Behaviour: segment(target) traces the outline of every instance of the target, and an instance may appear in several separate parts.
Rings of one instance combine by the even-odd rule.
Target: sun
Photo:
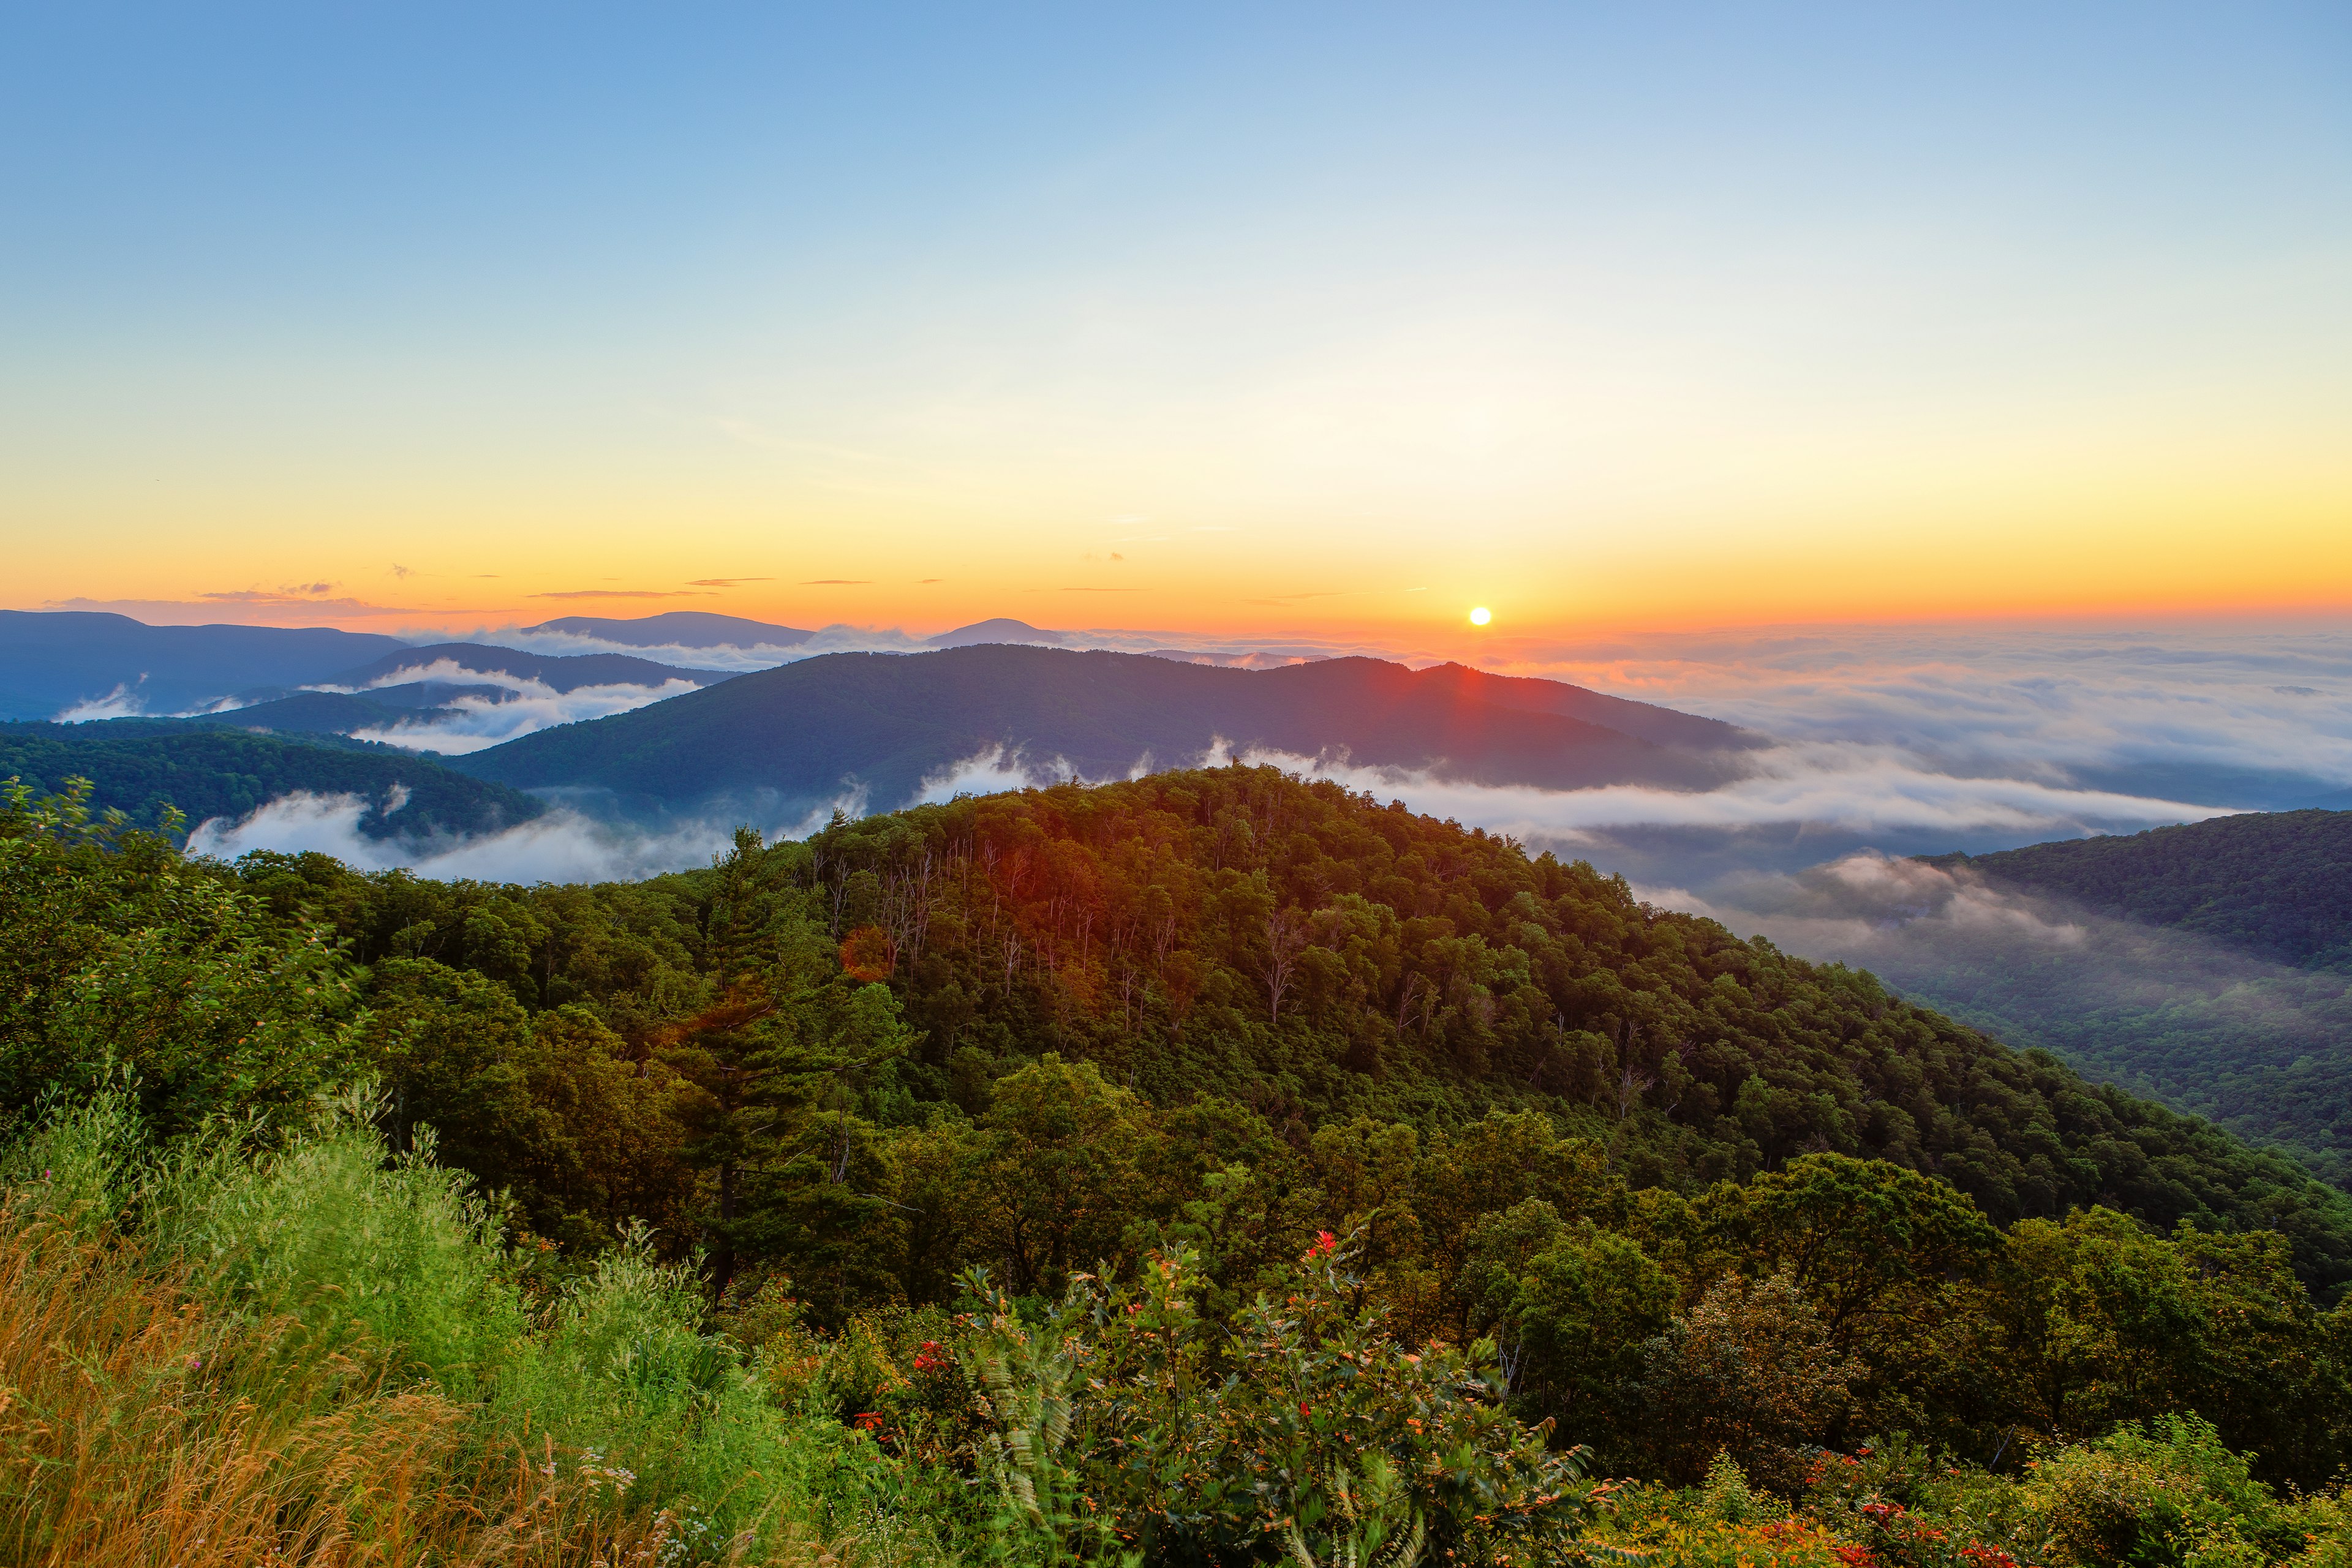
[[[1486,605],[1472,608],[1468,617],[1471,624],[1477,626],[1485,626],[1490,623],[1492,616],[1491,612]]]

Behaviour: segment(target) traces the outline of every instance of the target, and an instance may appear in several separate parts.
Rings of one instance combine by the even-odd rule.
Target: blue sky
[[[1722,615],[1745,584],[1790,615],[2195,601],[2197,550],[2251,538],[2281,569],[2221,574],[2231,604],[2352,592],[2352,550],[2321,550],[2352,489],[2337,443],[2352,406],[2352,13],[2340,5],[1127,9],[16,6],[0,24],[0,524],[21,537],[24,605],[334,581],[336,601],[408,611],[390,568],[499,584],[421,604],[476,615],[573,578],[658,587],[713,573],[772,578],[721,607],[802,621],[1030,613],[1024,594],[1135,593],[1133,620],[1235,624],[1251,603],[1378,624],[1423,613],[1400,595],[1435,584],[1447,614],[1523,584],[1517,621],[1570,622],[1619,601],[1657,617]],[[804,579],[851,577],[877,542],[914,565],[867,597],[822,604],[786,592]],[[1066,582],[1118,549],[1139,586]],[[1951,604],[1895,590],[1963,560]],[[2144,536],[2161,547],[2122,586],[2113,564]],[[1186,535],[1230,532],[1250,548],[1181,550]],[[2030,571],[2049,578],[2044,601],[2001,596]]]

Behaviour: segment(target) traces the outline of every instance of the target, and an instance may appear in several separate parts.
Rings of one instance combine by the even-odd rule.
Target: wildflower
[[[1336,1239],[1333,1233],[1328,1230],[1318,1231],[1317,1239],[1305,1255],[1307,1261],[1329,1255],[1336,1247]]]

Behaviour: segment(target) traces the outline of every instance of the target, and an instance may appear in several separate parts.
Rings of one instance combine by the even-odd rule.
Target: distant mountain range
[[[674,611],[641,617],[614,618],[580,616],[560,617],[521,629],[522,635],[564,635],[641,648],[718,649],[795,648],[824,634],[815,631],[709,612]],[[904,645],[911,648],[941,649],[991,643],[1015,643],[1061,647],[1066,634],[1039,628],[1016,619],[996,616],[924,638],[905,638]]]
[[[814,631],[709,612],[675,611],[640,617],[562,616],[522,629],[527,634],[567,634],[635,647],[793,647],[814,637]]]
[[[1494,677],[1451,664],[1420,671],[1370,658],[1337,658],[1266,670],[1221,668],[1144,655],[987,644],[916,655],[837,654],[814,657],[610,718],[541,731],[462,759],[463,771],[526,789],[606,790],[625,804],[676,807],[754,795],[814,804],[861,787],[876,808],[899,805],[961,763],[1000,747],[1035,766],[1100,778],[1194,762],[1217,743],[1420,770],[1474,783],[1563,788],[1629,783],[1676,789],[1707,788],[1738,773],[1738,753],[1759,739],[1733,726],[1549,681]]]
[[[171,712],[190,709],[247,689],[307,685],[407,647],[399,637],[325,628],[286,628],[225,625],[189,626],[152,626],[111,613],[0,611],[0,719],[51,719],[79,705],[103,703],[112,696],[124,711]]]
[[[1492,676],[1452,664],[1422,670],[1372,658],[1061,648],[1066,635],[1002,617],[927,638],[928,651],[820,653],[742,675],[611,652],[552,654],[472,642],[424,644],[323,629],[149,626],[116,615],[16,613],[0,620],[0,711],[26,718],[67,717],[150,740],[171,730],[399,741],[419,749],[477,750],[459,765],[472,776],[520,789],[604,796],[625,813],[706,809],[759,815],[856,795],[878,809],[898,805],[979,757],[1028,776],[1066,773],[1097,779],[1194,763],[1218,745],[1432,773],[1463,782],[1563,789],[1613,784],[1703,790],[1740,773],[1738,753],[1760,739],[1729,725],[1553,681]],[[700,648],[786,647],[824,634],[698,611],[635,618],[565,616],[528,630],[689,656]]]
[[[555,656],[477,643],[410,644],[395,637],[324,628],[284,628],[236,626],[155,626],[113,614],[78,612],[0,612],[0,721],[187,716],[218,727],[290,732],[346,733],[421,720],[464,696],[495,703],[513,696],[524,681],[562,694],[590,687],[637,687],[649,692],[680,680],[700,687],[727,679],[732,673],[685,668],[611,653]]]

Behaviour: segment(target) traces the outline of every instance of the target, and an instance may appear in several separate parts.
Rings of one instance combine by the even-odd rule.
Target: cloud
[[[1968,776],[1938,772],[1894,749],[1817,744],[1773,748],[1742,757],[1749,774],[1708,791],[1677,791],[1638,785],[1614,785],[1567,791],[1445,781],[1421,771],[1356,765],[1346,759],[1265,752],[1244,752],[1244,762],[1268,763],[1406,802],[1412,808],[1531,840],[1575,844],[1597,830],[1649,827],[1738,829],[1769,825],[1807,825],[1864,834],[1922,831],[1957,835],[1993,831],[2055,837],[2113,827],[2139,827],[2225,815],[2215,808],[1994,775]]]
[[[1019,748],[993,745],[947,767],[926,774],[908,805],[943,804],[961,795],[985,795],[1056,784],[1077,776],[1077,771],[1060,755],[1044,763],[1029,761]]]
[[[135,688],[147,679],[143,673],[136,683],[120,683],[103,696],[77,702],[57,714],[54,721],[60,723],[77,723],[135,716],[142,711],[142,706]]]
[[[745,584],[775,581],[771,577],[748,577],[719,578],[691,580],[689,586],[709,588],[730,588]]]
[[[563,631],[525,631],[507,628],[474,632],[466,640],[549,655],[619,654],[678,668],[727,672],[740,672],[773,668],[805,656],[799,645],[752,644],[698,647],[681,644],[652,645],[625,644],[592,635]]]
[[[1639,889],[1648,901],[1715,918],[1746,934],[1764,934],[1784,948],[1815,957],[1858,963],[1882,962],[1903,949],[1955,945],[2028,946],[2045,951],[2082,951],[2089,944],[2094,919],[2051,902],[1994,889],[1978,874],[1863,850],[1794,873],[1751,873],[1729,879],[1709,897],[1670,887]]]
[[[2342,1104],[2348,1072],[2340,1046],[2352,1021],[2352,976],[2286,968],[2190,932],[2110,918],[2063,901],[1996,885],[1966,864],[1948,868],[1863,852],[1787,874],[1753,873],[1729,879],[1708,898],[1675,889],[1637,889],[1649,901],[1711,916],[1743,935],[1763,935],[1790,952],[1865,967],[1904,992],[2016,1044],[2052,1047],[2094,1074],[2218,1118],[2260,1139],[2295,1108]],[[2309,1148],[2328,1144],[2331,1137],[2307,1125],[2300,1134]]]
[[[323,581],[306,584],[282,585],[275,590],[252,589],[199,594],[201,600],[244,605],[276,605],[289,602],[309,602],[330,593],[338,584]]]
[[[2113,788],[2129,779],[2191,781],[2205,802],[2257,805],[2352,784],[2352,636],[2326,627],[2247,630],[2209,626],[2128,628],[2000,626],[1802,628],[1616,638],[1579,647],[1512,644],[1510,673],[1549,676],[1724,719],[1789,740],[1896,746],[1936,766]]]
[[[689,589],[669,590],[605,590],[601,589],[533,593],[525,596],[534,598],[565,600],[603,599],[641,599],[685,596],[716,596],[711,594]]]
[[[187,841],[189,853],[230,860],[255,849],[324,852],[364,871],[406,868],[425,878],[566,883],[640,879],[707,863],[726,846],[738,818],[706,817],[658,830],[600,822],[562,807],[506,831],[460,839],[373,839],[359,833],[358,824],[371,804],[359,795],[297,792],[274,800],[240,819],[212,818],[198,826]],[[834,808],[831,804],[773,824],[771,837],[802,837],[824,825]]]
[[[312,626],[324,621],[425,616],[434,613],[416,606],[384,605],[350,597],[322,598],[296,594],[247,590],[232,593],[206,594],[190,600],[71,598],[44,601],[45,610],[108,613],[124,616],[153,625],[221,625],[226,606],[236,606],[236,623]]]
[[[700,689],[694,682],[677,678],[656,686],[621,683],[579,687],[562,692],[542,682],[499,672],[472,671],[446,658],[424,668],[405,668],[379,679],[363,690],[416,681],[498,686],[509,694],[499,700],[468,694],[455,698],[430,717],[352,732],[352,738],[444,754],[465,754],[545,729],[619,713]]]

